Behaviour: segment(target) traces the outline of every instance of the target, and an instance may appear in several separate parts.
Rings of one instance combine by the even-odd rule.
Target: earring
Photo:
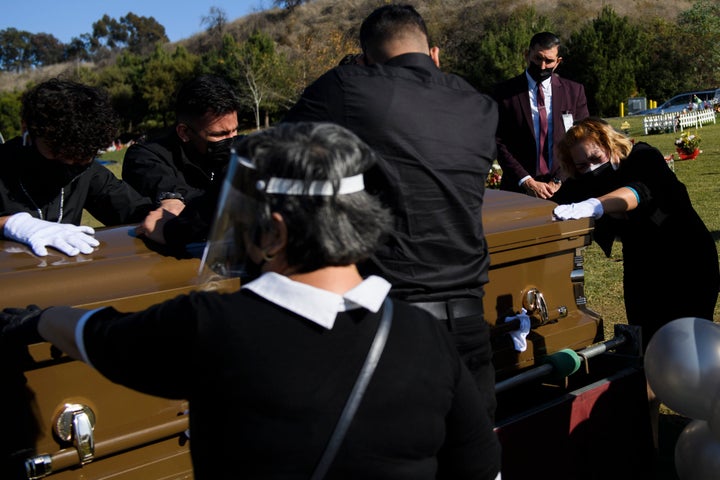
[[[273,261],[276,255],[270,255],[263,251],[262,253],[262,257],[265,262],[269,262]]]

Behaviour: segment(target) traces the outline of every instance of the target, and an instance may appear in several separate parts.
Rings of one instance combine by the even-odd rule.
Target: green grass
[[[121,178],[122,167],[122,163],[126,150],[126,149],[119,150],[121,151],[108,152],[100,156],[101,160],[111,162],[105,165],[105,166],[114,173],[116,177]],[[81,221],[81,225],[88,225],[96,228],[101,227],[104,225],[85,210]]]
[[[105,161],[114,162],[105,166],[109,169],[119,178],[121,177],[122,163],[126,150],[126,149],[119,150],[121,151],[108,152],[102,155],[101,159]]]

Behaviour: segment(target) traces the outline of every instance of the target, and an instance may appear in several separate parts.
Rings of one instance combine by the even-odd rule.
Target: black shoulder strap
[[[384,302],[382,316],[378,328],[364,364],[347,401],[333,433],[323,454],[310,480],[320,480],[325,476],[341,444],[358,407],[383,351],[392,321],[393,311],[393,305],[391,300],[388,296]]]

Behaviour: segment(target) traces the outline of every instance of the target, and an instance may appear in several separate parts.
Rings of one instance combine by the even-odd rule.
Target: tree
[[[220,48],[208,51],[202,58],[200,62],[199,69],[201,74],[212,74],[224,78],[229,84],[238,88],[241,83],[242,75],[239,60],[239,46],[233,36],[227,35],[223,35]]]
[[[644,52],[640,44],[641,36],[638,28],[630,23],[627,17],[619,17],[612,8],[605,6],[596,18],[582,26],[579,31],[572,34],[568,43],[568,52],[562,66],[564,72],[569,72],[568,76],[584,84],[588,98],[591,114],[602,116],[614,116],[619,114],[619,105],[636,91],[635,76],[640,66],[645,61]]]
[[[482,91],[491,91],[496,83],[515,76],[527,67],[524,56],[532,36],[537,32],[551,30],[549,20],[542,15],[538,15],[534,7],[519,7],[509,14],[499,13],[488,15],[476,9],[461,11],[462,15],[454,22],[447,25],[451,30],[443,35],[450,42],[443,61],[449,69],[464,77],[477,88]],[[453,32],[462,32],[453,39]]]
[[[158,43],[167,43],[169,40],[165,32],[165,28],[152,17],[137,16],[131,12],[119,20],[126,27],[128,34],[127,47],[133,53],[142,55],[152,53]]]
[[[292,10],[297,7],[310,0],[273,0],[273,5],[277,7],[284,8],[288,10]]]
[[[64,46],[57,38],[50,34],[44,33],[31,35],[29,45],[29,59],[32,66],[44,66],[59,63],[64,59],[65,50]]]
[[[648,98],[658,100],[667,99],[679,92],[697,88],[693,75],[677,75],[677,66],[683,64],[687,54],[682,34],[678,31],[677,26],[663,19],[657,18],[652,21],[641,23],[641,38],[640,42],[645,52],[645,60],[637,65],[636,82],[638,93],[643,94]]]
[[[64,55],[67,60],[86,61],[91,59],[91,52],[90,47],[92,38],[90,34],[83,34],[79,37],[73,37],[69,43],[65,45],[65,53]]]
[[[30,55],[30,39],[32,34],[30,32],[18,30],[12,27],[4,30],[0,30],[0,64],[2,70],[19,72],[24,68],[30,65],[29,57]]]
[[[114,64],[103,69],[97,83],[109,92],[114,107],[122,118],[122,131],[135,133],[139,130],[149,130],[166,127],[173,121],[173,107],[174,95],[179,85],[194,75],[198,67],[199,57],[190,53],[183,46],[178,46],[172,53],[157,44],[155,51],[150,56],[141,56],[126,50],[119,54]]]
[[[678,17],[678,30],[682,35],[682,44],[685,48],[686,56],[678,67],[682,69],[682,74],[693,78],[697,85],[691,88],[703,88],[714,87],[720,84],[720,3],[701,0],[695,3],[689,10],[682,12]]]
[[[117,58],[113,64],[103,69],[98,80],[98,85],[106,89],[110,95],[113,106],[121,118],[121,130],[125,132],[134,132],[138,125],[142,124],[148,113],[147,102],[142,98],[141,86],[143,82],[143,58],[124,50]]]
[[[283,92],[282,79],[287,68],[287,63],[284,57],[278,54],[275,49],[275,44],[271,37],[261,32],[255,32],[241,46],[238,52],[240,71],[243,81],[240,89],[254,112],[256,129],[260,129],[261,123],[261,109],[265,108],[265,125],[269,124],[269,111],[275,108],[282,99],[287,98]]]
[[[118,51],[123,48],[127,48],[133,53],[142,55],[151,53],[158,42],[168,42],[164,27],[152,17],[145,17],[129,12],[126,16],[117,20],[106,15],[93,24],[93,32],[90,38],[90,50],[95,58],[99,59],[107,57],[110,53]]]
[[[21,135],[21,97],[22,93],[19,91],[8,91],[6,92],[0,92],[0,132],[5,140]]]
[[[128,35],[127,28],[121,23],[115,19],[105,14],[101,19],[92,24],[92,35],[88,38],[89,42],[89,49],[93,56],[98,59],[106,57],[110,52],[118,50],[126,45],[128,40]]]
[[[0,30],[0,69],[19,72],[25,68],[45,66],[61,62],[64,58],[64,45],[53,35],[45,33],[33,34],[26,31],[21,31],[14,28]]]
[[[221,38],[222,34],[223,34],[228,21],[227,15],[225,11],[218,7],[215,6],[211,7],[207,16],[203,16],[200,24],[206,27],[206,31],[211,37]]]
[[[270,114],[281,109],[288,103],[294,99],[291,86],[291,79],[295,78],[285,56],[277,51],[275,43],[270,36],[261,32],[254,32],[243,44],[238,44],[232,36],[227,34],[223,36],[221,48],[210,52],[203,57],[201,72],[214,74],[223,77],[232,85],[236,87],[244,104],[252,114],[256,129],[268,124]],[[264,122],[261,120],[264,112]]]
[[[167,127],[173,120],[173,107],[174,95],[180,85],[189,79],[194,73],[197,62],[197,57],[193,56],[183,47],[177,47],[173,55],[167,52],[158,44],[153,54],[146,58],[143,67],[139,85],[139,91],[142,98],[147,104],[149,117],[146,121],[147,127]]]
[[[288,94],[288,109],[299,98],[304,88],[330,69],[336,66],[341,59],[348,54],[361,52],[357,37],[357,32],[345,30],[334,24],[330,27],[323,28],[317,25],[313,25],[301,34],[284,56],[287,60],[288,73],[283,79],[284,84],[283,89]],[[312,51],[312,55],[307,54]]]

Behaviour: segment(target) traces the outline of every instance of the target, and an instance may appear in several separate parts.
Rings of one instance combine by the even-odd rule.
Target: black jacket
[[[215,186],[221,184],[227,162],[210,165],[206,165],[191,161],[180,140],[174,130],[154,140],[136,143],[129,147],[124,157],[122,173],[123,179],[144,195],[154,200],[160,192],[180,193],[184,198],[186,203],[191,203],[197,198],[205,194],[207,190],[220,189]]]
[[[60,181],[46,168],[40,167],[36,162],[37,155],[32,147],[22,145],[22,139],[18,137],[0,146],[0,217],[22,212],[27,212],[36,217],[46,220],[80,225],[84,208],[106,226],[141,222],[153,207],[153,202],[148,198],[141,195],[129,185],[116,177],[113,173],[97,161],[92,162],[89,167],[66,182]]]
[[[668,167],[661,152],[645,143],[638,142],[616,171],[608,164],[594,171],[566,181],[552,199],[559,203],[572,203],[603,195],[622,187],[629,187],[635,190],[639,198],[638,206],[624,215],[605,215],[597,221],[593,238],[609,256],[614,238],[619,238],[622,243],[624,297],[628,323],[643,325],[643,341],[646,346],[655,330],[669,321],[683,317],[696,317],[712,319],[720,285],[720,270],[717,251],[714,239],[693,207],[685,186]]]
[[[206,162],[191,158],[174,130],[155,140],[135,144],[129,147],[124,159],[123,168],[123,178],[141,192],[154,200],[163,192],[179,193],[183,197],[186,207],[179,216],[168,221],[165,225],[163,231],[166,242],[172,253],[179,255],[185,255],[187,245],[205,241],[211,227],[222,184],[227,168],[228,162]],[[238,135],[234,141],[239,142],[244,136]]]

